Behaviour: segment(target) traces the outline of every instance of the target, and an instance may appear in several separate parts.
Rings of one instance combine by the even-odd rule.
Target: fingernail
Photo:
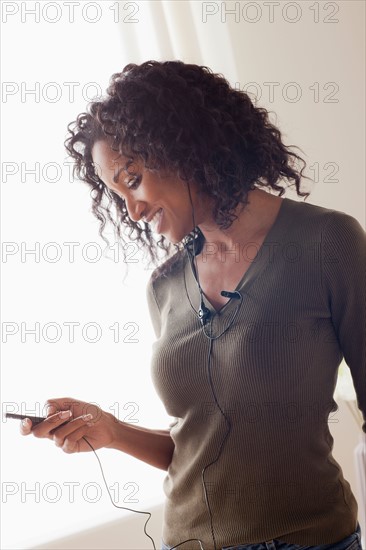
[[[59,417],[62,419],[70,418],[72,415],[72,411],[68,410],[69,411],[64,411],[60,412]]]
[[[93,419],[93,415],[89,413],[90,414],[83,415],[82,418],[84,421],[88,421]]]
[[[25,418],[26,419],[22,419],[22,422],[21,420],[23,426],[26,427],[28,427],[30,423],[29,419]]]

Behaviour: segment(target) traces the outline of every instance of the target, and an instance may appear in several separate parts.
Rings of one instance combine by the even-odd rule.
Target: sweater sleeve
[[[333,211],[330,215],[322,236],[323,245],[322,260],[323,283],[327,290],[328,300],[333,324],[343,356],[350,370],[357,398],[357,404],[363,415],[364,420],[362,430],[366,433],[366,333],[366,233],[356,219],[342,212]]]

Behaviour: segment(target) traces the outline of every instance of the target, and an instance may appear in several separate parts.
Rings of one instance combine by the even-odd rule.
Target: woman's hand
[[[65,453],[84,452],[92,450],[83,438],[84,435],[95,450],[103,447],[112,445],[115,437],[118,421],[113,415],[105,412],[96,405],[69,398],[60,398],[47,401],[48,414],[46,419],[33,427],[30,419],[26,419],[22,421],[20,430],[22,435],[28,435],[32,432],[35,437],[52,439]]]
[[[95,450],[105,447],[121,451],[160,469],[167,470],[171,462],[174,449],[174,443],[168,430],[155,430],[136,426],[120,421],[111,414],[100,409],[97,405],[69,398],[60,398],[47,401],[48,413],[46,419],[33,427],[30,419],[23,420],[21,426],[21,432],[24,436],[32,433],[35,437],[52,439],[65,453],[84,452],[93,450],[83,438],[84,437]]]

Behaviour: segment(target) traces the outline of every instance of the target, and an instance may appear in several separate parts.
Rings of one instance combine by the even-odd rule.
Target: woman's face
[[[130,219],[136,222],[140,220],[148,222],[153,232],[164,236],[172,243],[179,243],[193,228],[192,207],[189,196],[188,183],[167,171],[152,172],[145,168],[142,161],[133,161],[112,150],[106,141],[99,141],[94,144],[92,152],[93,161],[97,168],[98,175],[105,185],[124,200]],[[190,189],[194,209],[195,225],[201,223],[207,216],[207,202],[202,200],[202,196],[198,199],[196,184],[190,183]]]

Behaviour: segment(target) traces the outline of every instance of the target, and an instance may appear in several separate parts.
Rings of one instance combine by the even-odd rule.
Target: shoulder
[[[294,226],[299,228],[302,232],[306,231],[312,235],[317,234],[321,237],[327,239],[335,239],[342,236],[349,239],[353,237],[362,238],[366,233],[356,218],[345,212],[328,208],[305,202],[289,199],[285,199],[286,214],[289,221],[294,223]]]
[[[172,256],[162,263],[162,264],[155,268],[151,275],[150,280],[153,285],[166,281],[172,278],[176,273],[180,271],[183,263],[183,258],[185,254],[185,250],[179,250]]]
[[[171,287],[174,287],[174,281],[180,277],[185,261],[186,254],[185,250],[179,250],[173,255],[156,268],[155,268],[150,277],[148,282],[147,289],[148,294],[153,294],[156,300],[158,301],[158,297],[164,290],[164,292]]]
[[[333,290],[340,285],[344,288],[348,288],[352,283],[361,285],[366,273],[366,233],[358,220],[347,212],[321,207],[313,204],[288,200],[286,207],[291,226],[288,239],[299,242],[310,255],[303,259],[313,258],[317,259],[310,264],[316,269],[319,264],[322,274],[322,285],[326,283]]]
[[[347,279],[350,277],[352,272],[358,272],[365,275],[366,261],[366,232],[356,218],[342,211],[333,211],[330,216],[322,233],[323,255],[323,267],[328,274],[335,275],[337,271],[334,270],[336,264],[342,269]]]
[[[319,206],[311,203],[285,198],[283,206],[289,219],[292,218],[300,223],[307,223],[311,224],[315,222],[322,224],[324,224],[335,211],[335,210]]]

